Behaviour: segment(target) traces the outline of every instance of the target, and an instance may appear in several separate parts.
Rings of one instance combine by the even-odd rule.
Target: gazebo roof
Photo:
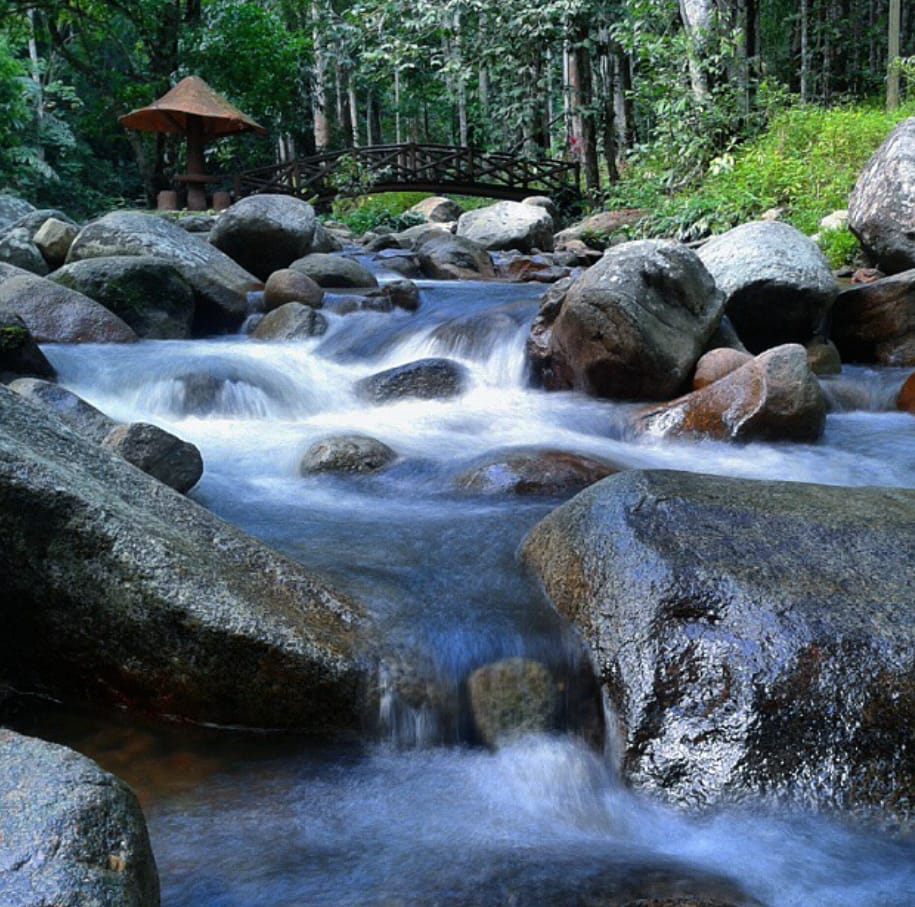
[[[174,134],[186,134],[188,129],[188,116],[199,116],[203,121],[203,129],[205,137],[212,138],[248,131],[254,131],[264,134],[267,130],[242,112],[215,91],[202,79],[196,76],[188,76],[163,96],[149,105],[135,110],[121,117],[118,121],[125,127],[138,130]]]

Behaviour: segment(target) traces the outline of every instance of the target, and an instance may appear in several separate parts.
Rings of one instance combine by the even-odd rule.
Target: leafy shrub
[[[846,226],[839,229],[821,231],[818,236],[818,244],[829,262],[832,268],[836,269],[855,264],[862,250],[858,240]]]

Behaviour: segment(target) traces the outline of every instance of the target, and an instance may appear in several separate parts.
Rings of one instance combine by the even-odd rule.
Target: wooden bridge
[[[338,196],[352,196],[384,191],[418,191],[519,200],[534,194],[548,195],[558,202],[579,196],[579,164],[557,160],[530,160],[503,153],[484,152],[467,147],[408,143],[345,149],[247,171],[235,175],[235,198],[258,193],[292,194],[306,200],[326,202]]]

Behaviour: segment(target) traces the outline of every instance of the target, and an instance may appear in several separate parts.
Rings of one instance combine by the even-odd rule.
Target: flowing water
[[[625,468],[669,468],[738,476],[853,485],[915,486],[915,420],[890,410],[904,371],[852,369],[824,382],[832,408],[823,442],[813,445],[640,442],[626,436],[630,406],[528,389],[523,354],[526,331],[542,286],[423,282],[421,311],[330,316],[326,335],[294,343],[260,343],[241,336],[201,341],[45,347],[64,384],[118,420],[152,421],[199,445],[207,467],[193,495],[201,504],[352,591],[373,612],[387,641],[416,663],[441,693],[437,702],[405,704],[392,687],[382,703],[380,742],[328,747],[267,735],[242,740],[232,734],[166,734],[131,751],[138,730],[114,727],[83,738],[83,747],[140,787],[162,878],[164,907],[247,907],[293,905],[599,904],[642,894],[675,895],[695,889],[727,896],[730,879],[750,897],[770,905],[910,905],[915,903],[915,845],[806,815],[729,813],[696,819],[674,813],[627,792],[617,781],[613,764],[576,735],[529,737],[495,753],[467,746],[459,692],[462,679],[481,663],[527,654],[574,678],[580,674],[581,654],[559,620],[519,570],[515,552],[526,533],[558,500],[466,493],[455,480],[485,457],[508,450],[548,448],[585,454]],[[428,356],[448,356],[469,367],[472,387],[453,401],[408,400],[372,408],[357,399],[353,384],[373,372]],[[370,434],[392,446],[400,458],[376,476],[302,476],[298,463],[310,443],[334,433]]]

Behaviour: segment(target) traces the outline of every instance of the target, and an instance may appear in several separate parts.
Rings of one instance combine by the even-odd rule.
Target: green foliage
[[[604,205],[646,207],[653,213],[639,226],[642,235],[665,236],[687,241],[698,239],[757,218],[770,208],[784,208],[783,219],[808,234],[815,233],[820,219],[831,211],[847,207],[849,195],[863,166],[898,121],[914,114],[913,104],[890,115],[876,106],[850,105],[828,109],[817,106],[794,106],[774,114],[767,132],[712,161],[701,184],[689,191],[669,193],[670,175],[653,161],[634,163]]]
[[[426,222],[422,216],[409,213],[408,209],[425,198],[429,197],[429,193],[415,192],[398,192],[366,195],[357,198],[339,199],[334,203],[333,212],[334,218],[343,222],[356,234],[361,234],[375,229],[380,226],[388,227],[397,231]]]
[[[838,269],[855,264],[862,250],[859,242],[847,227],[839,229],[821,231],[818,235],[818,244],[829,262],[831,268]]]

